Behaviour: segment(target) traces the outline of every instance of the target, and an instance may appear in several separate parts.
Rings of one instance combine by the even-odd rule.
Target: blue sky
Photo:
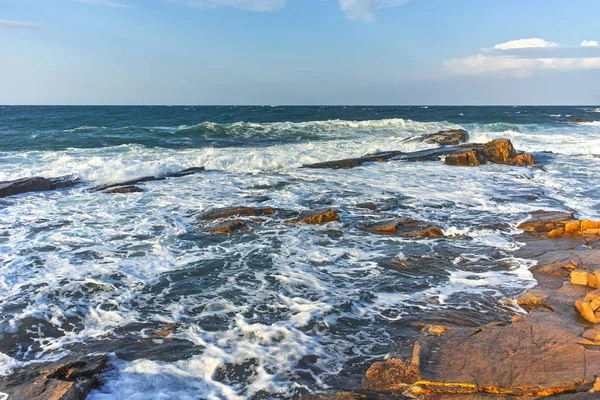
[[[600,104],[600,0],[347,0],[0,0],[0,103],[5,104],[593,104]]]

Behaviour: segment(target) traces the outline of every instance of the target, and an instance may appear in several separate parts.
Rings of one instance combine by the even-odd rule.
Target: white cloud
[[[444,65],[454,73],[463,75],[474,74],[501,73],[510,73],[522,78],[531,76],[535,70],[573,71],[577,70],[596,69],[600,69],[600,57],[578,58],[527,58],[510,55],[500,55],[478,54],[469,57],[452,59],[444,62]]]
[[[4,20],[0,20],[0,28],[24,29],[34,29],[38,28],[38,25],[34,23],[26,21]]]
[[[559,46],[557,43],[551,42],[538,38],[530,38],[526,39],[522,39],[514,40],[494,45],[494,49],[501,50],[526,49],[527,48],[550,48]]]
[[[346,14],[347,18],[351,19],[367,21],[372,21],[375,17],[375,11],[380,9],[397,6],[405,3],[409,0],[338,0],[340,7]]]
[[[600,44],[598,41],[592,40],[583,40],[581,44],[581,47],[599,47],[600,45]]]
[[[78,3],[90,4],[93,5],[112,7],[115,8],[133,8],[133,6],[129,4],[122,2],[114,0],[71,0]]]
[[[188,6],[203,8],[215,8],[223,6],[232,7],[248,11],[267,12],[271,12],[276,11],[284,7],[286,3],[286,0],[191,0],[193,1],[187,1]]]

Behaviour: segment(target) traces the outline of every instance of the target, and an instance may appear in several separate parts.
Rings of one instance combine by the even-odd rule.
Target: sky
[[[327,104],[436,105],[553,104],[600,105],[600,0],[364,0],[0,0],[0,104],[240,104],[295,105]]]

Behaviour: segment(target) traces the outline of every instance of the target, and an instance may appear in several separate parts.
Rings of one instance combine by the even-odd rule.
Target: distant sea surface
[[[505,302],[536,284],[528,270],[532,262],[514,257],[516,225],[536,209],[573,210],[578,216],[600,220],[600,106],[560,107],[332,107],[0,106],[0,181],[33,176],[76,176],[83,182],[73,188],[0,198],[0,376],[10,374],[14,367],[67,354],[110,353],[112,366],[103,375],[103,385],[92,393],[91,399],[238,399],[289,398],[311,393],[356,388],[369,365],[391,352],[407,358],[422,323],[477,325],[510,318],[516,310]],[[445,166],[442,162],[395,162],[366,164],[350,170],[300,169],[304,164],[359,156],[385,150],[416,151],[434,146],[406,139],[451,128],[466,128],[472,142],[509,138],[517,149],[533,153],[544,168],[525,168],[491,164],[473,168]],[[268,206],[289,212],[326,209],[338,209],[340,221],[322,225],[289,225],[269,216],[246,231],[229,235],[211,235],[201,214],[219,206]],[[364,232],[363,225],[399,217],[408,217],[437,224],[447,236],[441,239],[407,239]],[[206,172],[142,184],[143,193],[112,195],[90,191],[90,187],[151,175],[159,176],[202,165]],[[369,211],[356,205],[374,201],[384,211]]]

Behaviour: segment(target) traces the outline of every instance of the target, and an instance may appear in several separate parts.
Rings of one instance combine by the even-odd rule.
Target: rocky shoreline
[[[531,270],[539,285],[515,299],[506,300],[528,312],[516,314],[510,323],[493,323],[479,327],[428,325],[423,327],[422,337],[415,343],[411,360],[391,358],[373,364],[366,373],[362,387],[353,392],[318,395],[304,399],[376,399],[399,398],[444,399],[509,399],[523,397],[554,397],[568,399],[600,399],[600,328],[594,327],[600,316],[600,251],[595,249],[600,243],[600,222],[577,219],[570,213],[540,211],[531,214],[530,219],[518,226],[524,232],[515,238],[525,245],[513,255],[538,262]],[[461,143],[469,140],[466,131],[455,130],[427,135],[412,140],[440,144],[439,148],[409,153],[391,151],[354,158],[306,165],[302,168],[346,169],[372,162],[393,162],[441,161],[450,166],[474,167],[488,162],[524,167],[536,164],[533,155],[516,151],[508,139],[497,139],[485,144]],[[37,400],[62,399],[83,399],[99,382],[98,374],[106,367],[106,357],[101,355],[68,358],[52,363],[28,364],[0,381],[0,391],[16,398],[29,398]],[[237,206],[210,210],[199,217],[210,234],[229,234],[251,230],[253,225],[263,224],[265,216],[287,224],[323,224],[341,219],[339,210],[328,209],[298,212],[262,207]],[[398,218],[392,220],[372,221],[361,227],[368,232],[406,237],[440,237],[445,234],[432,222]],[[35,177],[0,183],[0,198],[17,194],[66,188],[82,182],[74,178],[50,179]],[[151,176],[114,184],[95,187],[90,191],[112,194],[138,193],[143,191],[137,184],[203,172],[205,168],[197,167],[159,177]],[[365,202],[356,206],[370,210],[385,210],[385,206]]]

